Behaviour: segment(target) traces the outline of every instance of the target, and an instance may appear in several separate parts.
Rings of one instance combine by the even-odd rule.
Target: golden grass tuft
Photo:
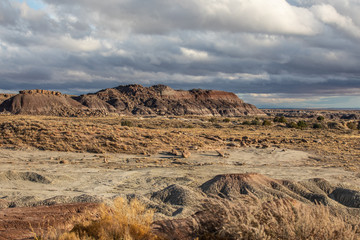
[[[50,240],[110,240],[114,239],[131,240],[139,239],[148,240],[162,239],[152,233],[151,224],[153,221],[154,211],[148,208],[138,200],[134,199],[129,202],[123,198],[118,198],[113,201],[113,206],[109,206],[104,204],[100,205],[97,216],[95,218],[93,213],[89,212],[80,217],[74,221],[75,224],[71,231],[63,233],[63,231],[50,227],[45,231],[40,232],[39,236],[35,236],[35,240],[41,240],[45,239]]]
[[[110,207],[103,204],[100,208],[100,215],[98,219],[89,221],[86,221],[76,224],[71,231],[60,236],[57,240],[74,240],[97,239],[101,240],[114,239],[122,239],[126,240],[139,239],[159,239],[156,235],[151,232],[151,228],[150,226],[153,221],[154,211],[149,209],[138,200],[134,199],[129,202],[123,198],[118,198],[114,200],[114,205]],[[89,216],[84,216],[84,220]]]

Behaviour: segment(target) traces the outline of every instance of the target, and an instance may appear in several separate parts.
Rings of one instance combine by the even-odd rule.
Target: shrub
[[[323,121],[325,118],[322,116],[318,116],[317,119],[319,121]]]
[[[261,124],[258,118],[255,118],[255,119],[251,121],[251,125],[260,125]]]
[[[318,123],[314,123],[312,127],[312,128],[316,129],[320,129],[324,127],[322,125]]]
[[[263,121],[262,125],[264,126],[268,126],[272,125],[272,122],[271,121],[266,119],[266,120]]]
[[[328,122],[327,124],[328,128],[333,129],[335,129],[340,125],[336,122]]]
[[[251,125],[251,122],[249,121],[245,121],[241,123],[244,125]]]
[[[225,118],[224,120],[223,118],[223,122],[229,123],[231,120],[229,118]]]
[[[276,116],[273,121],[276,122],[283,123],[287,123],[287,121],[285,117],[283,116],[280,117]]]
[[[297,126],[299,129],[303,129],[307,128],[308,125],[305,121],[301,120],[297,122]]]
[[[347,127],[353,130],[354,130],[358,129],[358,125],[354,122],[348,122],[347,125]]]
[[[295,122],[291,122],[287,124],[287,127],[290,128],[297,128],[298,126]]]
[[[134,124],[130,121],[128,120],[124,120],[122,121],[121,122],[121,126],[123,126],[132,127],[133,125]]]
[[[218,120],[214,117],[211,117],[209,120],[209,122],[213,123],[217,121]]]

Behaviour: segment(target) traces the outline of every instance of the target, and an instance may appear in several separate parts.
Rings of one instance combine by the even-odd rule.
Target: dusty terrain
[[[233,182],[245,182],[246,189],[262,200],[281,193],[306,204],[313,202],[317,199],[337,209],[358,209],[360,205],[359,189],[360,183],[360,130],[348,128],[348,123],[354,120],[338,121],[338,128],[329,128],[313,129],[311,124],[319,121],[307,117],[308,127],[301,129],[288,127],[286,123],[273,122],[273,116],[257,119],[249,117],[243,118],[166,117],[144,118],[139,117],[71,118],[28,116],[0,116],[0,166],[0,215],[0,237],[9,236],[15,239],[16,235],[4,235],[14,233],[19,235],[18,239],[33,236],[26,223],[29,219],[25,216],[17,216],[19,207],[62,206],[53,204],[90,203],[109,202],[118,196],[129,198],[136,197],[158,210],[154,219],[160,221],[171,218],[180,219],[190,219],[199,209],[198,203],[211,198],[211,194],[225,194],[202,186],[217,175],[256,173],[260,176],[249,180],[231,180],[231,184],[226,182],[227,189]],[[227,191],[230,201],[235,201],[244,191],[242,187],[230,187]],[[157,228],[171,232],[177,223],[157,222]],[[313,178],[326,180],[326,189],[312,186]],[[55,209],[52,213],[49,208],[44,209],[43,219],[60,213]],[[350,195],[350,204],[344,194],[337,198],[335,193],[338,189]],[[13,217],[21,222],[22,234],[14,226]],[[288,122],[297,122],[301,118],[287,118]],[[321,123],[325,126],[330,120],[325,118]],[[271,125],[261,124],[266,120],[272,121]],[[259,121],[259,124],[246,124],[254,120]],[[279,189],[277,194],[268,189]]]

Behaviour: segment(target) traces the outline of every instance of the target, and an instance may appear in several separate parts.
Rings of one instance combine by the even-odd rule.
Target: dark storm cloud
[[[92,0],[43,0],[44,5],[38,9],[32,9],[27,4],[15,1],[3,0],[0,5],[0,89],[45,88],[77,93],[91,89],[100,89],[121,84],[138,83],[146,85],[161,83],[177,88],[204,88],[219,89],[247,94],[263,94],[264,99],[270,94],[292,94],[292,96],[345,95],[358,95],[360,91],[360,47],[358,43],[360,39],[360,4],[354,0],[337,1],[333,0],[220,0],[216,1],[200,0],[176,0],[172,1],[158,0],[139,1],[113,0],[102,1]]]

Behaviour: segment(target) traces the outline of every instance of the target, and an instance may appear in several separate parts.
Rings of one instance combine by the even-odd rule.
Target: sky
[[[191,89],[195,88],[214,89],[234,92],[245,101],[262,108],[360,108],[360,0],[150,0],[0,0],[0,92],[9,93],[24,89],[49,89],[71,94],[81,94],[126,84],[141,84],[145,86],[164,84],[176,89]]]

